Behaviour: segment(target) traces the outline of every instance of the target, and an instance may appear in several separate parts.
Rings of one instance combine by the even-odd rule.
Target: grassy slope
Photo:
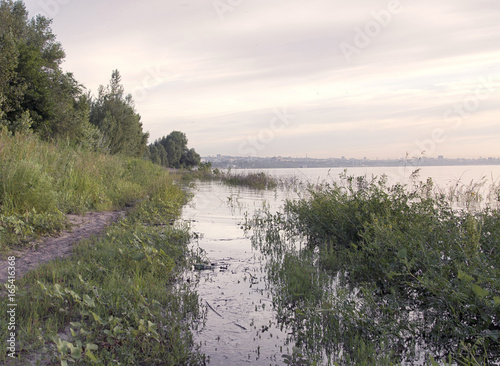
[[[59,142],[58,146],[40,141],[35,135],[17,135],[13,137],[4,132],[0,132],[0,229],[1,243],[0,251],[5,254],[9,249],[23,247],[33,236],[52,233],[62,229],[65,223],[64,214],[118,209],[129,203],[134,202],[148,195],[158,181],[168,176],[162,168],[142,160],[101,154],[90,151],[74,149]]]
[[[127,218],[108,228],[103,236],[90,239],[79,245],[71,258],[48,263],[15,282],[15,298],[1,297],[2,309],[7,309],[12,300],[16,303],[15,330],[17,345],[17,362],[25,364],[27,355],[42,352],[45,358],[60,363],[75,361],[85,364],[181,365],[202,363],[202,357],[194,350],[188,321],[196,321],[200,316],[197,296],[186,286],[178,283],[179,275],[187,263],[189,232],[186,228],[163,224],[177,218],[186,197],[173,183],[166,170],[145,161],[75,150],[67,146],[56,146],[42,142],[32,135],[20,135],[13,137],[0,132],[0,218],[3,254],[26,245],[33,236],[59,231],[64,225],[64,213],[116,209],[132,202],[137,202]],[[2,311],[0,329],[1,339],[8,339],[9,332],[6,312]],[[9,357],[2,352],[0,362]]]

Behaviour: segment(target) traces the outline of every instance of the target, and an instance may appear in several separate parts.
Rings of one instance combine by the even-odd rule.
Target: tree
[[[89,146],[97,146],[102,137],[97,129],[89,124],[89,107],[88,100],[83,93],[83,88],[74,78],[72,74],[63,72],[60,66],[66,56],[50,27],[52,20],[39,15],[32,19],[28,19],[28,13],[22,1],[0,0],[0,95],[3,117],[0,123],[13,132],[30,128],[46,139],[63,138]]]
[[[181,158],[181,165],[186,167],[190,167],[199,165],[201,161],[201,157],[193,148],[188,150],[186,154],[184,154]]]
[[[17,74],[17,70],[19,62],[19,55],[18,44],[25,36],[27,24],[27,13],[22,2],[2,1],[0,3],[0,97],[3,96],[2,108],[4,115],[3,125],[10,127],[11,122],[20,117],[22,113],[21,102],[27,85],[21,81]],[[17,112],[14,119],[12,117],[12,112]]]
[[[170,166],[176,168],[180,168],[181,164],[181,159],[184,153],[187,148],[187,139],[185,134],[179,131],[172,131],[166,138],[166,144],[165,149],[167,153],[169,161]]]
[[[161,160],[161,165],[174,168],[197,166],[200,162],[200,157],[194,149],[188,149],[187,146],[188,141],[185,133],[178,131],[172,131],[170,134],[159,139],[150,145],[150,150],[151,160],[157,164],[157,160]],[[165,158],[160,157],[164,151]],[[154,154],[159,154],[158,157]]]
[[[100,86],[98,98],[92,101],[90,116],[90,122],[94,125],[98,127],[103,134],[110,153],[115,154],[119,153],[132,156],[142,156],[145,151],[149,134],[143,132],[140,115],[136,113],[131,95],[124,96],[124,88],[121,83],[121,77],[118,70],[113,70],[110,81],[107,87]]]
[[[149,156],[151,161],[155,164],[162,165],[161,158],[157,147],[162,145],[155,144],[151,144],[149,147]]]

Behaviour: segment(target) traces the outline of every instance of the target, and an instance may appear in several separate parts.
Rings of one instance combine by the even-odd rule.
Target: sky
[[[352,0],[142,0],[25,0],[30,16],[41,14],[53,19],[52,29],[67,54],[62,69],[74,74],[75,78],[95,95],[100,85],[107,85],[113,70],[119,70],[126,93],[131,93],[145,130],[150,132],[150,142],[177,130],[186,133],[189,147],[194,147],[200,155],[267,156],[330,158],[341,157],[378,159],[443,155],[448,158],[500,157],[500,2],[496,0]]]

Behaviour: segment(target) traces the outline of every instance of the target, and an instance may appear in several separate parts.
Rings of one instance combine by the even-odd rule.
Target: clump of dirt
[[[42,264],[53,260],[57,258],[62,258],[70,256],[74,245],[81,240],[100,233],[111,223],[117,221],[120,217],[124,216],[124,211],[115,211],[113,212],[90,212],[82,216],[78,215],[68,215],[68,220],[71,225],[71,230],[63,231],[58,237],[46,237],[35,243],[31,247],[37,249],[30,249],[26,251],[13,253],[16,258],[15,270],[17,279],[21,278],[25,273],[37,267]],[[5,283],[8,278],[8,260],[0,260],[0,283]]]

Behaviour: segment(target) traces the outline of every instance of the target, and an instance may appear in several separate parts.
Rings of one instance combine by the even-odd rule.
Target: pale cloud
[[[500,109],[499,97],[500,79],[498,40],[500,36],[500,6],[497,1],[483,0],[362,0],[351,3],[331,0],[249,0],[236,2],[175,0],[163,1],[85,1],[31,0],[25,2],[32,15],[52,4],[53,29],[67,52],[65,69],[74,73],[76,78],[96,94],[99,85],[107,83],[113,69],[120,70],[127,93],[132,93],[146,130],[150,131],[153,140],[176,130],[185,131],[191,144],[203,155],[238,154],[238,146],[267,127],[275,109],[285,107],[297,117],[287,128],[275,133],[272,140],[259,150],[259,155],[386,157],[401,157],[408,151],[418,151],[439,127],[447,131],[447,141],[433,142],[432,153],[450,156],[500,156],[500,149],[490,136],[498,136],[497,119]],[[443,116],[450,108],[468,102],[481,85],[481,78],[492,80],[491,91],[456,124],[456,115]],[[341,44],[357,47],[348,58]],[[213,5],[228,4],[223,13]]]

